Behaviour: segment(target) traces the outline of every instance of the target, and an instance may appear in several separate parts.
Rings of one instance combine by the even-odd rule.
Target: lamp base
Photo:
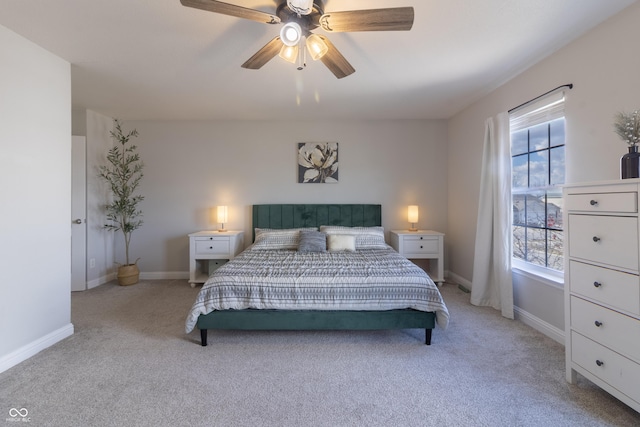
[[[221,232],[226,232],[229,230],[225,229],[219,229],[216,231]]]
[[[419,230],[416,228],[409,228],[408,231],[412,232],[416,232]]]

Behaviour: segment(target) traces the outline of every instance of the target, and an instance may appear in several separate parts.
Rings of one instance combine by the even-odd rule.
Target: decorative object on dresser
[[[636,178],[640,177],[640,155],[637,144],[640,143],[640,111],[636,110],[631,113],[618,112],[615,117],[614,129],[620,138],[628,144],[628,152],[621,157],[620,174],[622,179]]]
[[[407,231],[405,230],[392,230],[390,233],[390,245],[399,253],[403,256],[409,259],[424,259],[435,260],[435,268],[432,266],[430,275],[435,282],[441,284],[444,282],[444,234],[436,231],[428,230]]]
[[[298,183],[338,183],[338,142],[333,143],[327,142],[325,143],[298,143]]]
[[[198,283],[204,283],[212,272],[242,251],[244,246],[244,231],[235,231],[227,230],[222,234],[217,231],[202,231],[189,234],[189,282],[192,288]]]
[[[639,228],[638,195],[640,191],[640,181],[614,181],[577,185],[567,185],[564,189],[566,234],[565,239],[565,310],[566,376],[567,382],[574,383],[579,373],[637,411],[640,411],[640,319]]]
[[[145,197],[135,194],[143,175],[143,163],[140,158],[136,145],[126,145],[132,137],[137,137],[139,132],[135,129],[124,135],[120,122],[116,118],[115,122],[115,131],[110,131],[110,135],[117,143],[108,151],[107,160],[110,165],[102,165],[99,169],[99,176],[108,183],[113,197],[112,201],[106,205],[106,212],[107,220],[111,222],[103,226],[108,229],[115,231],[122,231],[125,245],[125,264],[119,264],[117,277],[120,285],[133,285],[139,281],[139,270],[137,264],[139,258],[130,264],[129,249],[132,232],[142,226],[143,222],[140,218],[143,214],[138,205]]]

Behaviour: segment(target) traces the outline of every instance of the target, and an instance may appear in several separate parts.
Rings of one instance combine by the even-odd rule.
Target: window
[[[543,105],[537,104],[525,111],[512,114],[510,118],[512,169],[513,243],[513,254],[514,264],[535,270],[541,268],[561,272],[564,268],[563,237],[563,205],[561,185],[565,183],[565,139],[564,98],[561,92],[551,99],[546,98]]]

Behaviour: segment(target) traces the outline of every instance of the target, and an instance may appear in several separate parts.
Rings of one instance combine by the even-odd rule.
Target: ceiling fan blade
[[[208,11],[264,23],[273,24],[277,24],[281,22],[280,18],[276,15],[271,14],[264,12],[214,0],[180,0],[181,4],[185,6]]]
[[[326,43],[328,50],[326,54],[320,58],[324,65],[339,79],[346,77],[354,73],[355,69],[351,65],[330,41],[329,39],[321,35],[318,36]]]
[[[321,16],[319,20],[319,24],[325,31],[332,32],[380,31],[407,31],[411,29],[414,21],[414,11],[413,7],[400,7],[392,8],[348,11],[327,13]]]
[[[283,45],[279,36],[277,36],[269,42],[244,63],[243,63],[241,67],[249,69],[259,69],[278,54],[282,46]]]

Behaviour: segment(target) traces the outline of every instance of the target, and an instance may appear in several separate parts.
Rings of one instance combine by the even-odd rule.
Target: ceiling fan
[[[290,62],[295,63],[300,70],[306,66],[307,51],[313,60],[320,59],[329,70],[339,79],[351,75],[356,71],[326,36],[312,33],[312,31],[319,27],[328,32],[387,31],[407,31],[412,28],[414,17],[414,7],[401,7],[324,13],[323,0],[280,0],[275,13],[272,14],[215,0],[180,0],[182,5],[190,7],[227,15],[269,24],[284,24],[279,35],[270,41],[243,64],[242,68],[259,69],[277,55]]]

